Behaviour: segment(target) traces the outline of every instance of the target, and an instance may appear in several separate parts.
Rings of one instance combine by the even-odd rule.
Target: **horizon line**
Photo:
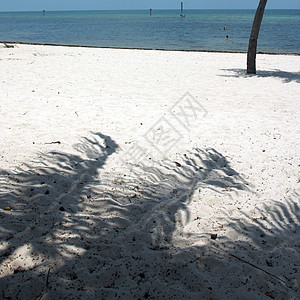
[[[49,10],[45,9],[45,11],[50,12],[59,12],[80,11],[148,11],[152,9],[152,11],[158,11],[169,10],[180,11],[180,8],[144,8],[142,9],[66,9],[58,10],[60,9],[54,10]],[[185,8],[185,11],[192,10],[256,10],[256,8]],[[15,10],[1,11],[0,9],[0,13],[4,13],[25,12],[43,12],[43,9],[39,10]],[[264,10],[300,10],[300,8],[267,8]]]

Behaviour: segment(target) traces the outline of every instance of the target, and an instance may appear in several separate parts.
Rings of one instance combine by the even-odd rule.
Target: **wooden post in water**
[[[185,17],[183,10],[183,0],[181,3],[181,12],[180,17],[183,17],[181,18]]]

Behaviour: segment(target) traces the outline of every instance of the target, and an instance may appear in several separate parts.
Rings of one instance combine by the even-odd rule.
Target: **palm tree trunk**
[[[267,1],[268,0],[260,0],[253,23],[251,34],[249,39],[249,43],[247,57],[247,73],[250,74],[256,74],[256,61],[257,41],[258,37],[262,20],[263,18],[265,8]]]

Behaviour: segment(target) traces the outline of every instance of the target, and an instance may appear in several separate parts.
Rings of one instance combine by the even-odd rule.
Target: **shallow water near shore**
[[[147,10],[125,11],[80,11],[46,12],[45,16],[40,12],[22,12],[0,13],[0,41],[34,43],[48,43],[64,45],[94,46],[103,47],[165,49],[172,50],[205,50],[246,52],[255,10],[185,10],[185,18],[179,18],[180,11],[174,10],[157,10],[153,9],[151,18]],[[276,53],[300,53],[299,33],[300,29],[300,10],[266,10],[261,29],[258,46],[258,51]],[[230,37],[226,41],[226,35]]]

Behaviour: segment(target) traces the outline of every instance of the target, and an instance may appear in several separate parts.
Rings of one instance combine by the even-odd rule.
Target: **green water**
[[[192,50],[243,51],[247,51],[248,41],[255,12],[254,10],[185,10],[185,18],[179,18],[180,10],[153,10],[151,18],[148,11],[81,11],[47,12],[45,16],[40,12],[0,13],[0,41],[39,43],[45,43],[107,47]],[[300,27],[300,10],[266,10],[261,29],[258,46],[258,51],[278,53],[300,53],[300,41],[299,37]],[[223,31],[224,25],[227,30]],[[230,37],[226,40],[226,35]]]

